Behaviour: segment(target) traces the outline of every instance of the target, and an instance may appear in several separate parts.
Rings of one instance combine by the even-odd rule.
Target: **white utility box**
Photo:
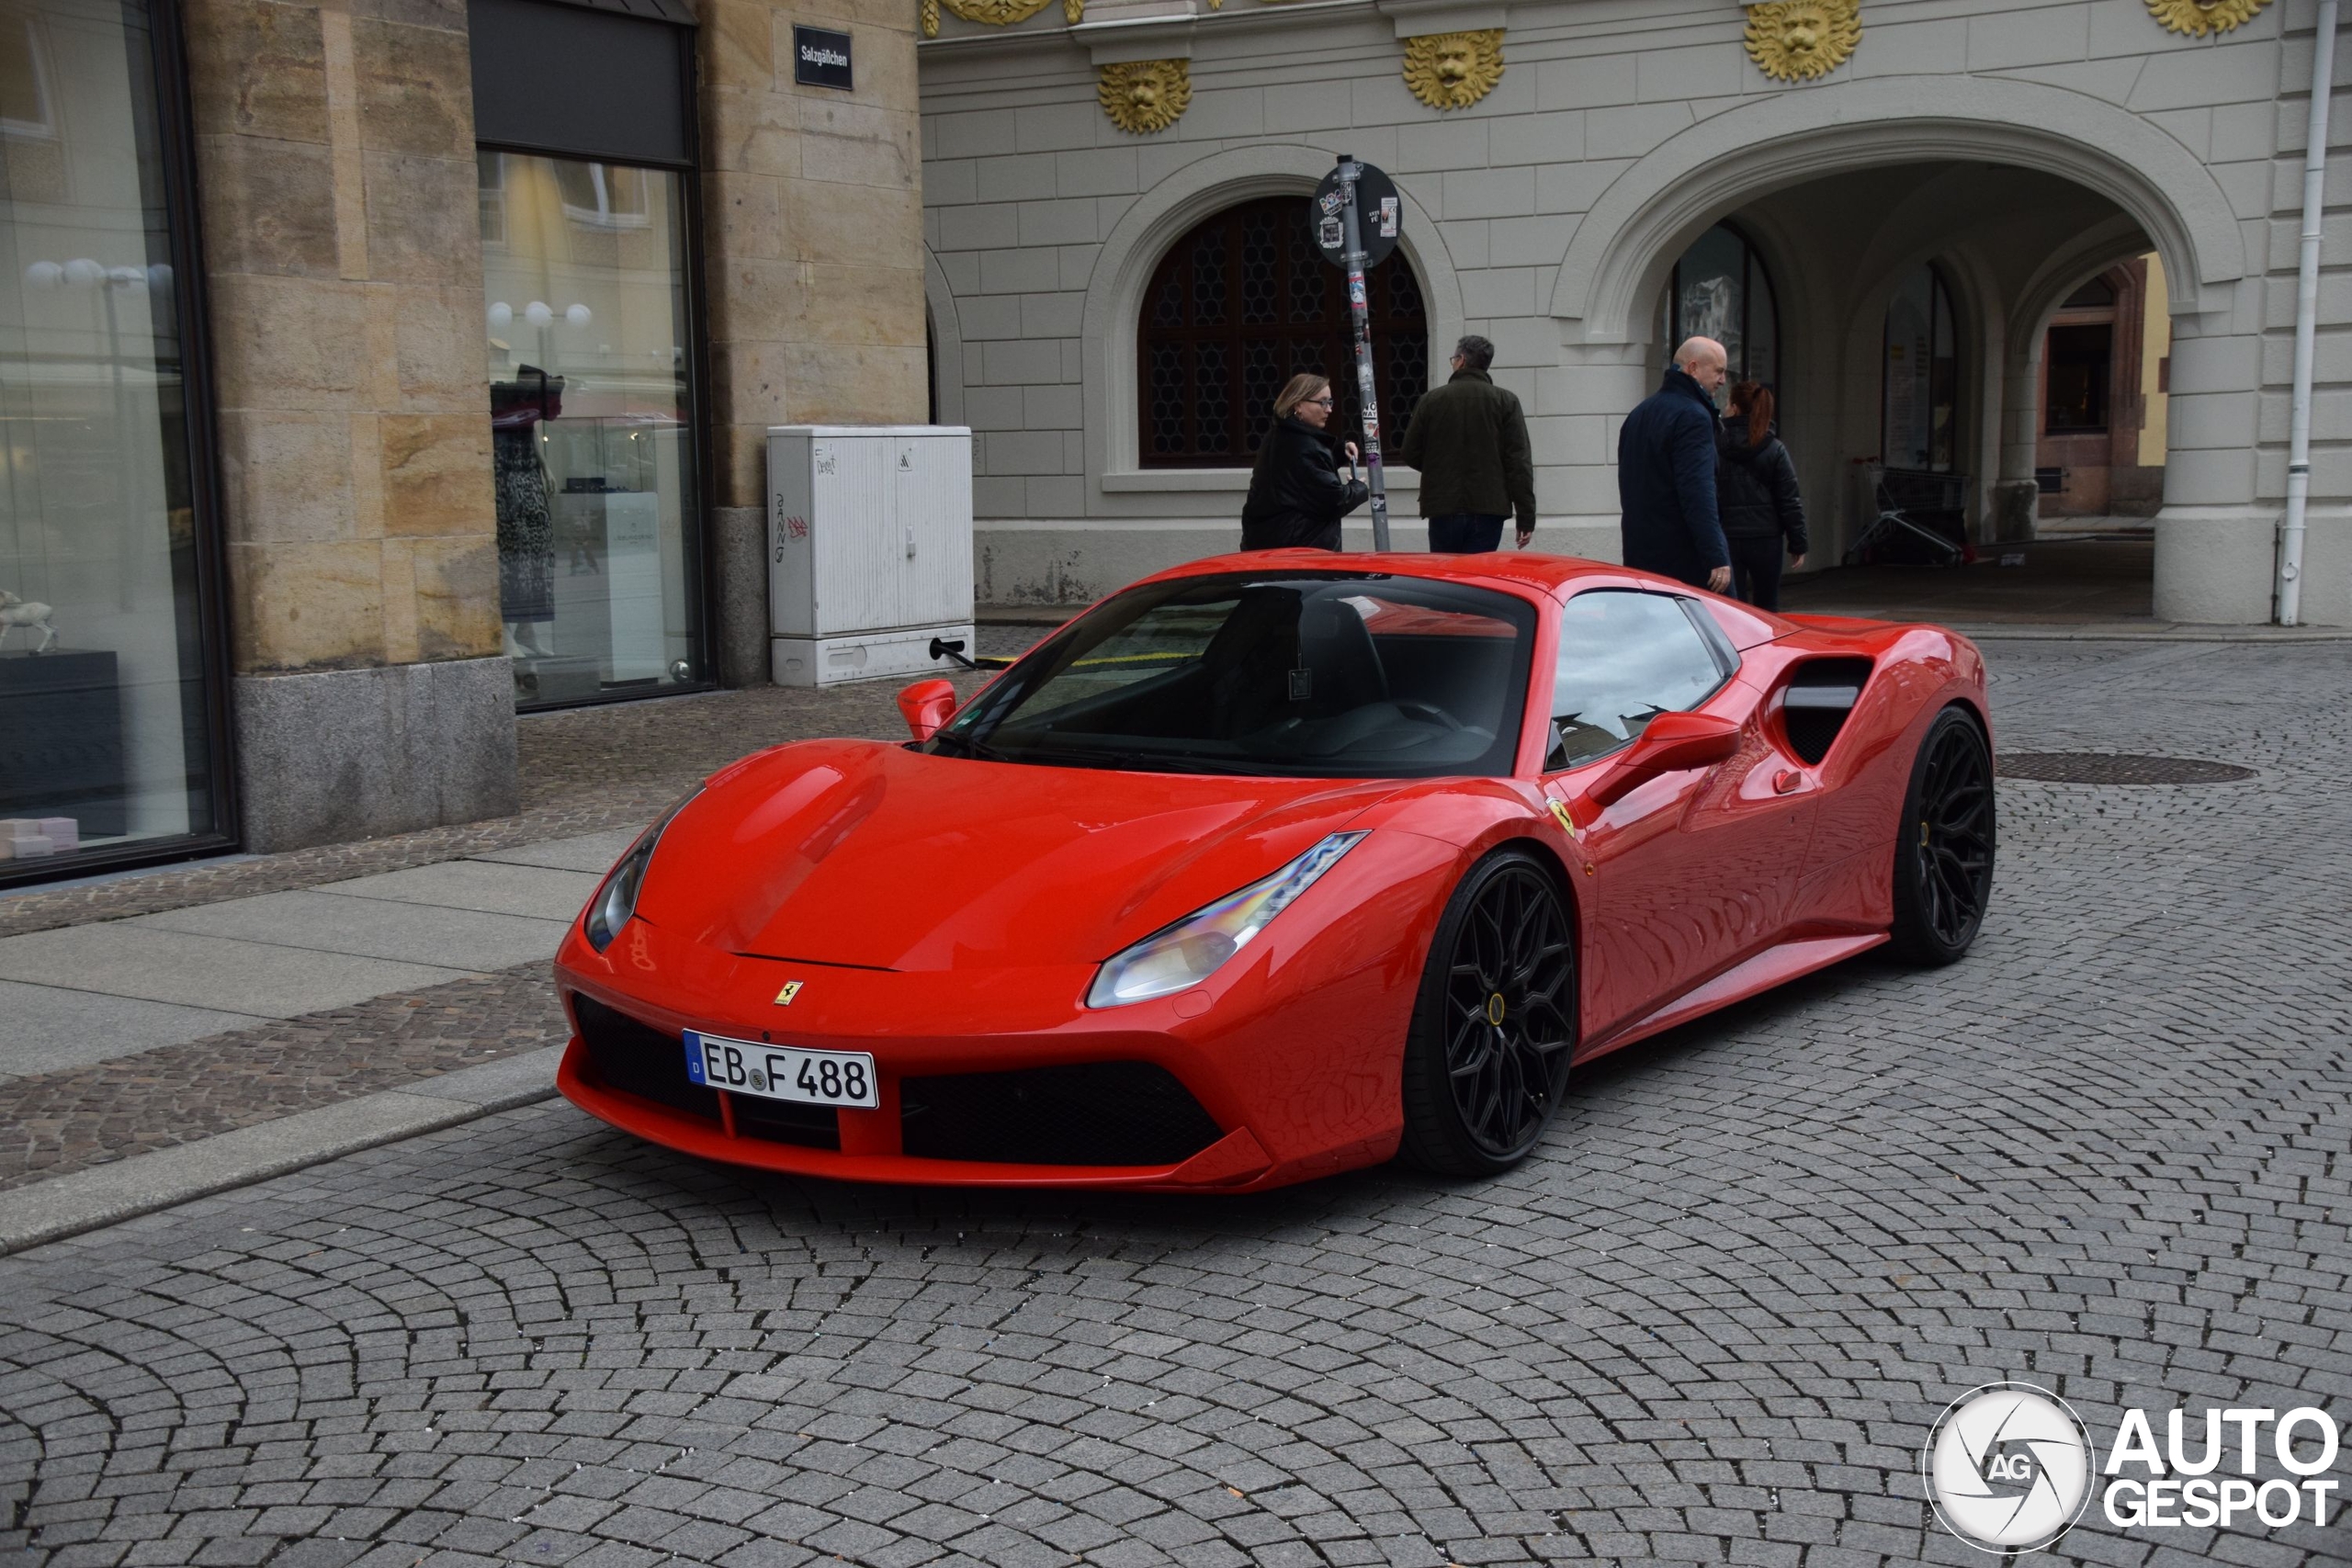
[[[769,554],[773,679],[781,685],[822,685],[860,679],[944,672],[958,667],[929,653],[933,637],[961,642],[965,657],[975,657],[971,434],[967,427],[794,425],[770,428]]]

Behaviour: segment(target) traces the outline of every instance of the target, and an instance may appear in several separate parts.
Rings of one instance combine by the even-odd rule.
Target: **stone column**
[[[763,0],[701,0],[699,33],[706,261],[714,453],[713,494],[721,682],[734,686],[769,680],[765,504],[766,429],[780,423],[922,423],[928,412],[919,112],[914,56],[918,7],[909,0],[785,8]],[[791,33],[796,21],[853,36],[854,90],[796,85]]]
[[[246,847],[272,851],[512,813],[517,803],[511,676],[501,649],[469,62],[463,5],[428,0],[388,8],[395,18],[305,0],[187,0],[186,13],[228,547],[235,741]]]
[[[1593,344],[1576,340],[1572,330],[1555,367],[1538,370],[1528,413],[1570,434],[1570,439],[1537,450],[1537,489],[1542,528],[1536,547],[1549,552],[1611,562],[1623,560],[1623,543],[1616,459],[1617,433],[1626,414],[1656,388],[1651,364],[1664,365],[1666,352],[1645,342]]]
[[[2261,368],[2261,339],[2254,310],[2261,285],[2249,282],[2209,288],[2203,311],[2174,316],[2164,506],[2155,519],[2154,615],[2161,620],[2210,623],[2261,623],[2271,618],[2278,504],[2257,498],[2256,415]]]

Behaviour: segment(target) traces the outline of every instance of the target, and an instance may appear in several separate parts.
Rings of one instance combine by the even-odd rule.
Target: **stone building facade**
[[[1726,0],[1116,0],[1037,9],[1020,0],[942,0],[935,36],[921,44],[928,302],[941,413],[976,427],[982,598],[1077,602],[1170,561],[1234,547],[1247,468],[1198,446],[1200,425],[1252,427],[1275,360],[1247,321],[1177,298],[1208,266],[1244,315],[1290,239],[1224,235],[1217,215],[1306,195],[1345,152],[1393,176],[1426,340],[1402,348],[1435,367],[1464,330],[1498,343],[1497,378],[1522,397],[1537,447],[1541,547],[1613,559],[1618,550],[1613,462],[1619,418],[1656,383],[1673,335],[1707,324],[1736,333],[1750,373],[1774,385],[1826,551],[1841,549],[1877,514],[1871,474],[1890,467],[1942,494],[1974,541],[2031,536],[2047,327],[2090,278],[2147,254],[2165,283],[2170,331],[2153,410],[2164,422],[2154,604],[2159,617],[2222,624],[2271,618],[2286,468],[2302,153],[2315,22],[2309,0],[1784,0],[1744,8]],[[2302,619],[2352,624],[2351,243],[2339,205],[2329,213]],[[1413,474],[1391,470],[1401,544],[1415,544]],[[1154,130],[1125,94],[1146,75]],[[2339,97],[2333,142],[2352,141]]]
[[[11,457],[0,508],[0,586],[28,605],[0,649],[0,884],[232,848],[268,851],[490,817],[514,810],[516,707],[765,680],[764,431],[776,423],[918,423],[927,402],[913,8],[856,0],[23,0],[0,11],[0,233],[16,281],[0,276],[0,415]],[[802,83],[795,28],[820,28],[854,61],[849,82]]]

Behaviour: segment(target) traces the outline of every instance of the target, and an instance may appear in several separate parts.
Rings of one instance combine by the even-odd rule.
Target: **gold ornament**
[[[2166,29],[2188,36],[2201,37],[2231,31],[2260,12],[2269,0],[2146,0],[2151,13]]]
[[[989,26],[1008,26],[1023,21],[1043,10],[1051,0],[944,0],[947,9],[964,20]],[[938,37],[941,0],[921,0],[920,15],[922,35],[927,38]],[[1083,17],[1084,0],[1063,0],[1063,10],[1067,23],[1075,27]]]
[[[1851,57],[1861,35],[1858,0],[1774,0],[1748,7],[1745,40],[1747,52],[1765,74],[1782,81],[1807,81],[1826,74]]]
[[[1172,59],[1105,64],[1099,69],[1098,99],[1108,118],[1121,130],[1140,135],[1157,132],[1173,125],[1188,107],[1191,94],[1188,60]]]
[[[1494,88],[1506,69],[1501,50],[1504,29],[1493,28],[1413,37],[1406,40],[1402,75],[1412,94],[1427,106],[1442,110],[1463,108],[1476,104]]]
[[[942,0],[948,11],[965,20],[988,26],[1008,26],[1025,20],[1044,8],[1050,0]]]

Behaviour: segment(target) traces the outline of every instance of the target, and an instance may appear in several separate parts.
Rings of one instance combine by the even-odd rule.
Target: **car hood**
[[[1271,873],[1399,787],[1397,783],[1164,775],[1001,763],[930,754],[878,742],[819,741],[765,751],[721,773],[665,830],[638,906],[644,919],[735,954],[904,971],[1097,962],[1203,905]]]

